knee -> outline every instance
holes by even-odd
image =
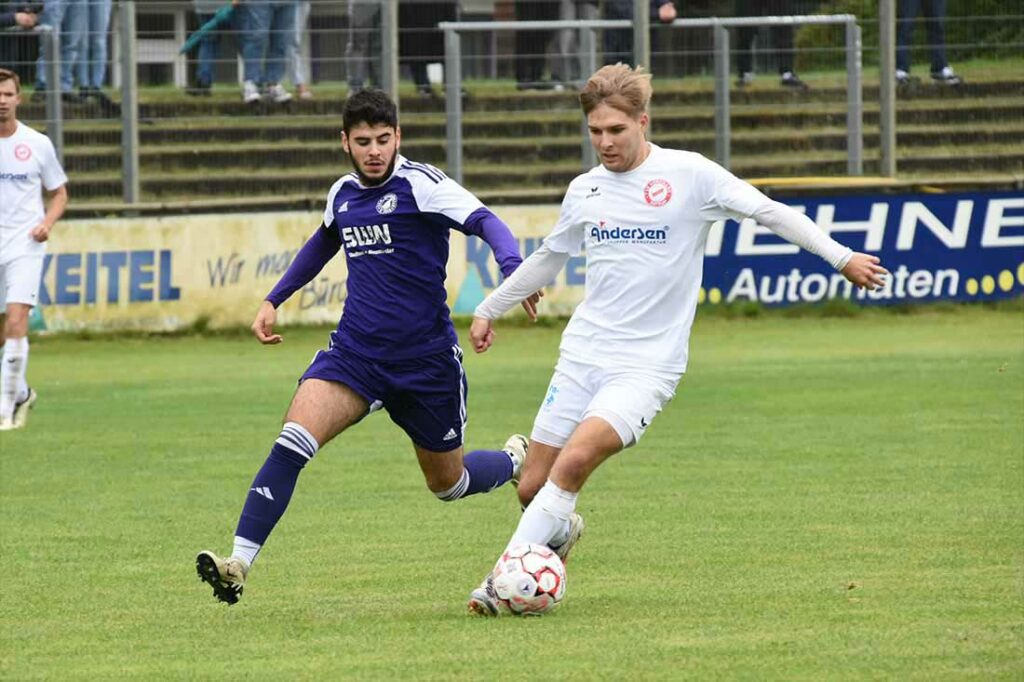
[[[552,470],[552,478],[561,487],[571,490],[579,490],[593,468],[585,452],[579,451],[570,451],[562,453]]]

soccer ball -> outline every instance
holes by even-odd
[[[564,565],[556,553],[546,546],[535,544],[519,544],[508,549],[497,562],[494,571],[493,586],[502,605],[515,615],[541,615],[554,609],[561,601],[565,593],[566,577]]]

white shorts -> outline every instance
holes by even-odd
[[[6,306],[11,303],[22,303],[33,307],[38,304],[38,295],[40,286],[43,262],[43,255],[25,255],[13,259],[5,263],[0,263],[0,313],[5,312]]]
[[[672,399],[681,374],[617,367],[605,367],[560,358],[535,421],[531,439],[558,448],[563,447],[579,423],[590,416],[598,417],[609,423],[621,438],[624,447],[635,445],[658,413]]]

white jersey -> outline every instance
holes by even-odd
[[[45,243],[36,242],[30,235],[31,230],[41,223],[45,216],[42,190],[53,191],[67,183],[67,178],[56,156],[55,150],[49,138],[18,121],[14,134],[6,138],[0,138],[0,258],[6,261],[21,255],[42,254],[45,250]]]
[[[636,169],[619,174],[599,166],[576,178],[568,187],[557,226],[544,242],[552,251],[578,256],[585,247],[587,264],[584,298],[565,329],[560,349],[563,357],[592,364],[637,367],[680,373],[686,370],[689,337],[698,301],[706,239],[712,223],[721,219],[743,220],[774,204],[757,189],[740,180],[719,165],[695,153],[664,149],[651,144],[649,156]],[[821,234],[829,243],[833,262],[849,251]]]

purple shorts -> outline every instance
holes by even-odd
[[[372,410],[383,406],[394,423],[401,427],[417,446],[436,452],[446,452],[462,446],[464,429],[467,422],[466,405],[468,386],[462,363],[463,351],[457,344],[444,352],[398,362],[375,360],[333,345],[329,348],[318,352],[299,381],[313,378],[345,384],[370,403]]]

